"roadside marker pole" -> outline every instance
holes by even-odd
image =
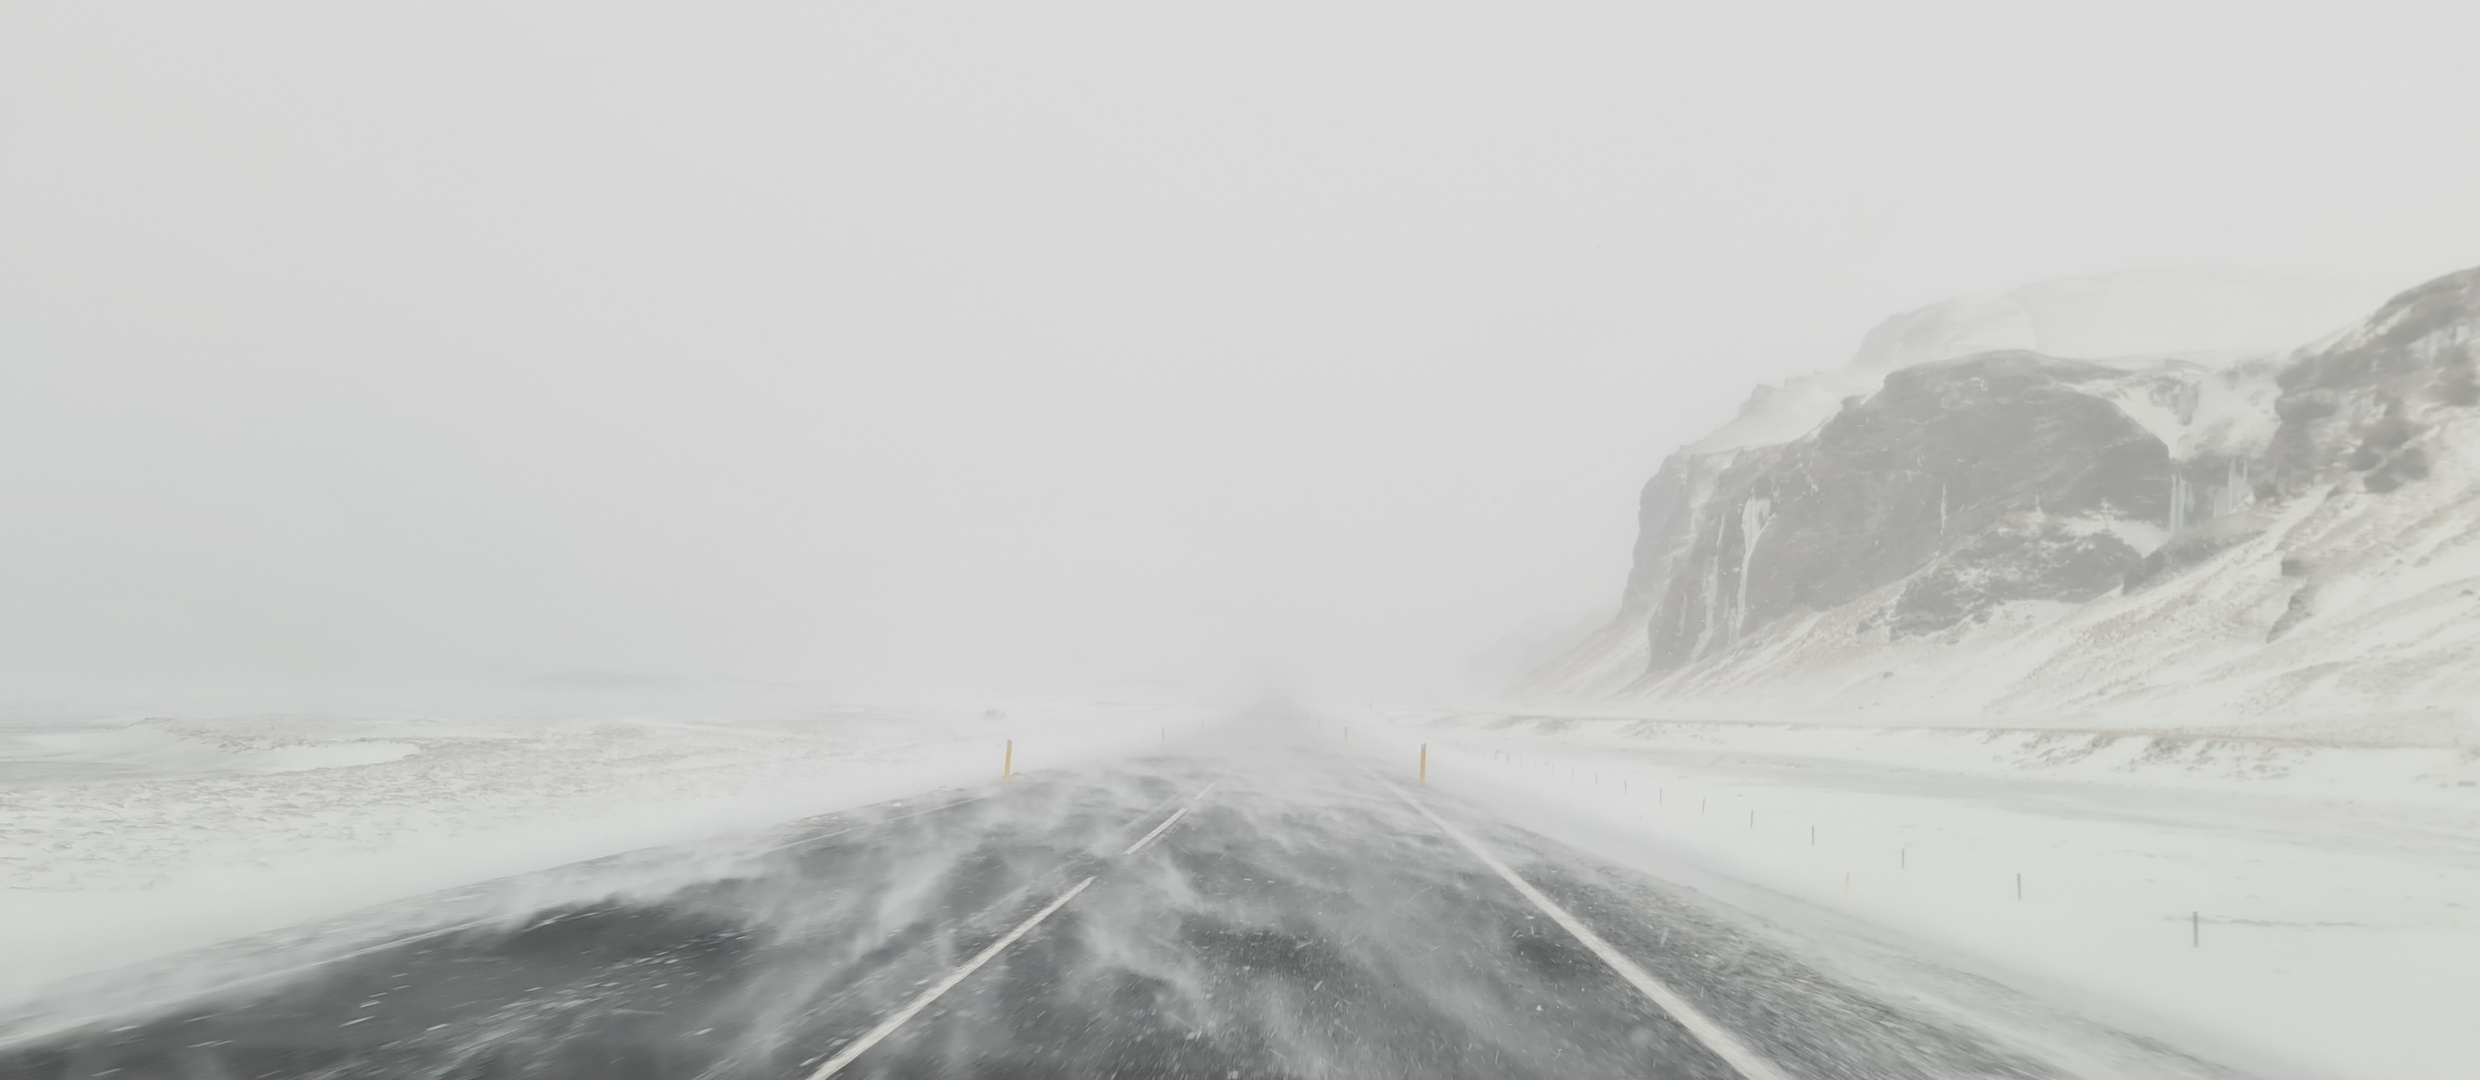
[[[2200,911],[2191,912],[2191,947],[2200,948]]]
[[[1003,760],[1003,779],[1012,778],[1012,753],[1013,747],[1012,738],[1006,742]]]
[[[1426,785],[1426,771],[1427,749],[1426,744],[1421,744],[1419,754],[1419,766],[1418,770],[1420,783]]]

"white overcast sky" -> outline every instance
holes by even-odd
[[[2480,5],[2466,3],[1560,3],[46,4],[0,3],[0,680],[87,679],[101,685],[393,686],[583,672],[798,681],[837,693],[1075,691],[1144,679],[1289,678],[1376,691],[1451,687],[1466,657],[1529,619],[1606,602],[1623,579],[1637,488],[1667,451],[1726,418],[1757,380],[1839,365],[1877,319],[1943,297],[2131,266],[2221,264],[2409,284],[2480,260]]]

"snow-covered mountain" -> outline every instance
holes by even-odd
[[[1869,334],[1853,366],[1759,391],[1731,424],[1671,455],[1643,491],[1634,567],[1612,622],[1528,677],[1518,692],[1532,698],[1624,698],[1710,714],[1854,709],[2061,715],[2152,704],[2230,714],[2366,711],[2480,703],[2480,269],[2405,291],[2355,323],[2340,311],[2353,289],[2183,272],[2050,282],[2001,296],[1952,301],[1896,317]],[[2323,337],[2295,349],[2267,348],[2271,334]]]

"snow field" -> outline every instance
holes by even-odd
[[[2039,758],[2020,755],[2019,733],[1885,733],[1877,757],[1848,753],[1868,733],[1791,725],[1690,725],[1694,738],[1631,739],[1587,731],[1492,730],[1421,717],[1354,725],[1357,752],[1395,759],[1408,779],[1426,742],[1431,787],[1491,802],[1530,826],[1625,862],[1732,900],[1831,950],[1856,928],[2089,1019],[2268,1077],[2463,1077],[2480,1054],[2480,1029],[2469,1023],[2465,978],[2480,965],[2480,799],[2452,773],[2473,769],[2472,755],[2450,750],[2278,747],[2199,761],[2178,755]],[[1904,766],[1884,746],[1935,749]]]
[[[759,722],[599,721],[440,722],[278,718],[0,729],[0,957],[0,1014],[59,981],[480,882],[629,851],[753,831],[796,818],[998,780],[1008,739],[1018,773],[1149,748],[1200,725],[1196,712],[1135,706],[1010,705],[1001,719],[971,709],[839,713]]]

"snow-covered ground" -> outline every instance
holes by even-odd
[[[1807,957],[1885,994],[1967,1014],[2060,1047],[2060,1060],[2108,1076],[2113,1031],[2151,1038],[2264,1077],[2465,1077],[2480,1051],[2464,988],[2480,954],[2480,733],[2455,713],[2297,722],[2286,727],[1905,725],[1410,713],[1354,717],[1336,745],[1409,775],[1425,742],[1433,788],[1481,799],[1550,836],[1698,889],[1771,925]],[[1010,705],[1001,720],[972,709],[837,713],[761,721],[564,720],[477,722],[267,718],[28,724],[0,729],[0,1015],[59,980],[614,853],[754,831],[793,818],[994,779],[1010,737],[1020,771],[1145,750],[1208,720],[1193,708]]]
[[[1426,742],[1431,786],[1484,799],[1560,839],[1695,886],[1771,921],[1810,954],[1878,986],[2026,1029],[2102,1024],[2266,1077],[2466,1078],[2480,1059],[2480,1026],[2471,1023],[2470,973],[2480,969],[2480,740],[2455,716],[2394,718],[2383,724],[2326,723],[2250,733],[2126,726],[2096,729],[1691,722],[1428,713],[1365,718],[1352,729],[1352,746],[1410,772]]]
[[[792,819],[997,778],[1010,740],[1019,772],[1148,747],[1201,723],[1198,711],[1141,705],[1009,705],[995,718],[979,708],[849,711],[758,721],[583,720],[469,721],[294,717],[70,723],[14,722],[0,728],[0,958],[0,1013],[62,978],[104,970],[477,882],[649,847],[751,830]]]

